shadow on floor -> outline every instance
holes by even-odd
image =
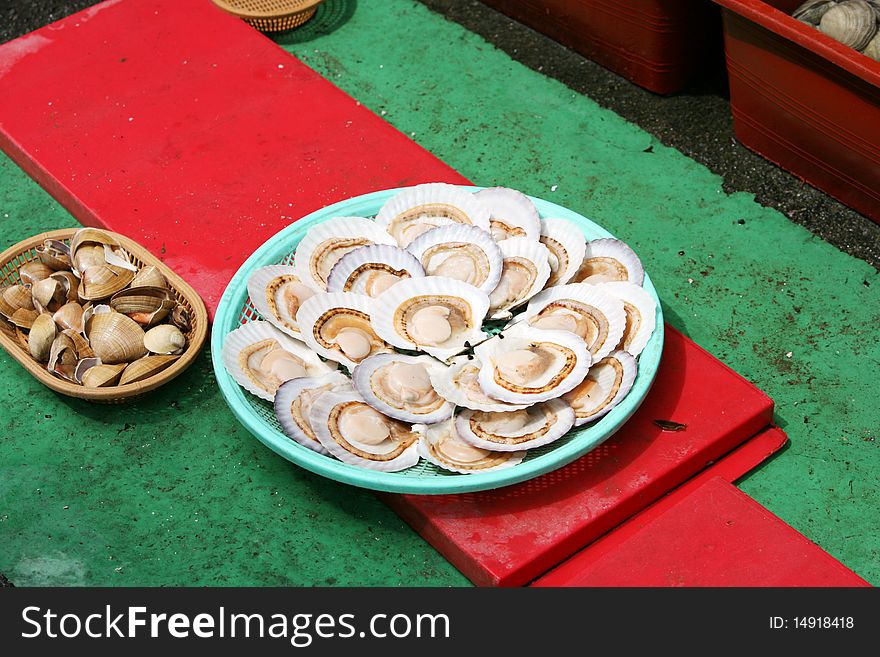
[[[319,5],[315,14],[309,21],[300,27],[288,31],[270,35],[277,44],[284,45],[293,45],[310,42],[316,38],[332,33],[347,22],[354,13],[357,7],[358,0],[326,0]]]

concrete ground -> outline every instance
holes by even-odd
[[[629,241],[642,256],[661,295],[667,320],[771,395],[777,404],[776,421],[791,435],[791,447],[741,482],[744,490],[868,580],[880,584],[877,432],[874,373],[879,363],[880,283],[876,268],[880,228],[732,143],[724,99],[707,87],[665,100],[651,95],[474,2],[387,0],[381,3],[327,0],[312,24],[276,38],[278,43],[478,184],[506,184],[572,207]],[[344,487],[301,471],[263,448],[235,422],[214,385],[207,353],[177,383],[119,411],[50,395],[4,354],[0,358],[6,400],[0,418],[11,439],[0,443],[0,569],[17,585],[48,584],[463,584],[465,579],[369,493]],[[48,195],[5,158],[0,161],[0,210],[8,244],[40,231],[76,224]],[[4,25],[6,38],[50,19],[18,2]],[[38,3],[56,10],[65,3]]]

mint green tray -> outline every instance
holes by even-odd
[[[270,238],[243,264],[228,285],[221,299],[213,324],[211,350],[215,374],[223,396],[237,419],[259,440],[278,454],[304,468],[337,481],[373,490],[417,494],[450,494],[494,489],[530,479],[562,467],[598,446],[616,432],[640,406],[655,377],[663,346],[663,317],[656,291],[646,273],[644,287],[657,301],[657,326],[651,339],[639,358],[639,369],[633,388],[624,401],[596,423],[573,430],[561,439],[545,447],[531,451],[523,462],[513,467],[481,474],[461,475],[448,472],[424,461],[403,472],[387,473],[358,468],[316,453],[287,438],[276,421],[272,404],[246,393],[227,372],[222,363],[221,352],[225,336],[239,325],[260,317],[248,300],[247,280],[253,269],[270,264],[289,264],[296,247],[309,228],[335,216],[374,216],[386,200],[400,190],[392,189],[352,198],[324,208],[305,217]],[[577,213],[542,199],[532,198],[542,217],[562,217],[577,224],[589,240],[613,235]]]

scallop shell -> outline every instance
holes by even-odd
[[[374,300],[367,296],[351,293],[318,293],[304,302],[297,314],[297,323],[301,330],[301,339],[313,350],[322,356],[343,364],[351,370],[369,356],[391,351],[390,346],[377,334],[371,322],[371,317],[374,307]]]
[[[324,455],[330,454],[319,442],[308,421],[308,412],[319,395],[330,391],[350,391],[350,381],[342,372],[334,371],[319,377],[301,377],[287,381],[280,386],[276,392],[274,402],[275,413],[285,435],[301,445]]]
[[[520,404],[532,404],[560,396],[582,382],[592,362],[589,350],[581,338],[567,331],[541,330],[520,322],[475,349],[475,353],[482,363],[478,379],[482,390],[495,399]]]
[[[507,319],[511,317],[511,310],[525,303],[543,289],[550,275],[549,250],[539,242],[525,237],[513,237],[499,243],[503,256],[503,270],[498,284],[490,294],[490,318],[495,319]]]
[[[471,193],[459,187],[444,183],[428,183],[405,189],[389,199],[382,207],[375,220],[389,232],[401,247],[406,247],[416,238],[430,229],[449,224],[470,224],[489,231],[490,227],[490,217],[488,208]]]
[[[620,281],[627,281],[641,286],[644,279],[644,270],[640,260],[633,250],[622,241],[612,238],[603,238],[587,242],[585,255],[580,267],[571,282],[582,282],[594,284],[603,282]]]
[[[454,358],[448,367],[430,374],[432,384],[439,395],[451,403],[466,408],[491,412],[505,412],[526,408],[529,404],[513,404],[493,399],[486,394],[480,386],[478,377],[482,364],[480,360],[471,356],[459,356]]]
[[[479,448],[496,451],[514,451],[534,449],[551,443],[559,439],[571,429],[575,421],[575,412],[563,399],[551,399],[542,403],[517,411],[506,413],[489,413],[481,411],[461,410],[455,415],[455,426],[459,437],[467,443]]]
[[[407,250],[419,260],[428,276],[443,276],[455,279],[474,286],[488,293],[495,288],[502,274],[503,262],[502,251],[489,233],[475,226],[467,225],[449,225],[432,229],[424,233],[409,244]]]
[[[383,244],[396,245],[395,240],[377,222],[361,217],[335,217],[310,228],[297,247],[294,262],[295,272],[301,281],[321,291],[327,291],[327,279],[333,267],[344,255],[357,248],[372,244]]]
[[[564,285],[546,289],[532,298],[523,314],[517,317],[517,321],[524,321],[534,328],[569,331],[577,335],[586,342],[593,360],[601,359],[615,348],[623,335],[626,324],[624,305],[622,301],[600,286],[582,283]]]
[[[460,438],[457,433],[454,419],[450,418],[443,422],[431,425],[419,425],[413,428],[420,433],[418,452],[421,457],[440,468],[461,474],[473,474],[479,472],[488,472],[514,466],[520,463],[526,455],[526,451],[514,451],[510,452],[492,451],[473,446]]]
[[[580,426],[604,416],[623,400],[632,388],[637,372],[637,365],[634,357],[627,352],[618,350],[594,364],[582,383],[566,394],[564,398],[574,410],[576,418],[574,426]]]
[[[624,350],[637,357],[646,346],[656,326],[656,303],[652,296],[642,287],[626,282],[610,282],[598,285],[601,290],[608,292],[622,301],[624,305],[625,325],[623,335],[615,348]]]
[[[304,302],[318,291],[314,286],[303,282],[297,274],[294,266],[272,265],[256,269],[249,277],[247,287],[251,302],[260,315],[285,333],[297,339],[302,339],[296,320],[296,314]]]
[[[457,280],[443,277],[426,277],[401,281],[374,300],[374,308],[371,318],[375,332],[388,343],[400,348],[423,351],[441,360],[445,360],[484,340],[488,337],[481,327],[489,305],[488,296],[477,288]],[[419,328],[413,324],[413,319],[428,318],[428,315],[435,315],[443,320],[428,327]],[[426,333],[425,328],[430,328],[433,333]]]
[[[305,370],[305,376],[317,377],[333,371],[336,367],[336,363],[324,363],[315,353],[300,342],[291,339],[279,331],[268,322],[262,321],[252,321],[227,334],[224,340],[222,351],[223,363],[227,370],[239,384],[251,393],[263,399],[273,401],[276,388],[283,382],[278,376],[261,381],[253,372],[248,371],[249,359],[258,358],[257,352],[275,348],[280,348],[294,355],[302,364]]]
[[[514,237],[524,237],[536,242],[539,238],[541,233],[541,220],[537,209],[532,201],[525,194],[513,189],[502,187],[482,189],[474,194],[486,207],[490,214],[490,231],[494,239],[499,242]]]
[[[411,423],[432,424],[451,418],[454,407],[434,390],[430,375],[447,368],[430,356],[411,356],[395,354],[377,354],[361,362],[352,372],[352,383],[366,402],[381,413],[398,420]]]
[[[546,283],[546,288],[567,283],[575,276],[583,261],[586,247],[585,237],[579,228],[569,220],[558,218],[546,218],[542,219],[540,241],[549,250],[549,262],[551,273]]]
[[[382,244],[377,244],[357,248],[342,257],[332,269],[328,278],[327,288],[329,292],[351,292],[376,297],[401,279],[421,277],[425,275],[424,269],[416,257],[407,251],[398,247]]]
[[[870,43],[877,31],[877,18],[872,7],[863,0],[847,0],[828,9],[821,17],[818,28],[822,32],[847,46],[857,50],[862,50]]]
[[[340,393],[328,392],[318,397],[309,413],[309,423],[322,446],[338,459],[349,464],[378,471],[391,472],[403,470],[418,463],[418,435],[405,423],[386,417],[371,407],[355,392]],[[362,434],[356,438],[350,434],[359,430]],[[382,439],[383,429],[389,433]]]

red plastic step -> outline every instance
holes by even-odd
[[[698,586],[826,587],[871,585],[724,479],[717,476],[704,481],[694,490],[676,492],[645,513],[610,534],[538,580],[534,586],[634,586],[657,587]]]
[[[717,35],[720,30],[717,10],[710,3],[685,0],[482,0],[486,4],[498,10],[569,47],[635,83],[657,93],[666,94],[681,90],[707,62],[707,58],[717,47]]]
[[[490,492],[443,496],[383,495],[385,501],[473,582],[480,585],[517,586],[531,581],[683,482],[767,426],[771,421],[773,403],[765,394],[672,328],[668,326],[663,357],[653,388],[633,418],[608,442],[562,469],[524,483]],[[682,432],[663,432],[653,420],[670,420],[688,425]]]
[[[777,164],[880,223],[880,62],[875,61],[788,15],[802,0],[714,0],[724,7],[724,32],[735,134],[742,143]]]
[[[429,181],[468,182],[463,177],[238,18],[223,13],[207,0],[111,0],[0,46],[0,136],[0,147],[84,224],[109,228],[139,241],[194,286],[212,313],[224,288],[240,264],[266,239],[301,216],[344,198],[381,189]]]

